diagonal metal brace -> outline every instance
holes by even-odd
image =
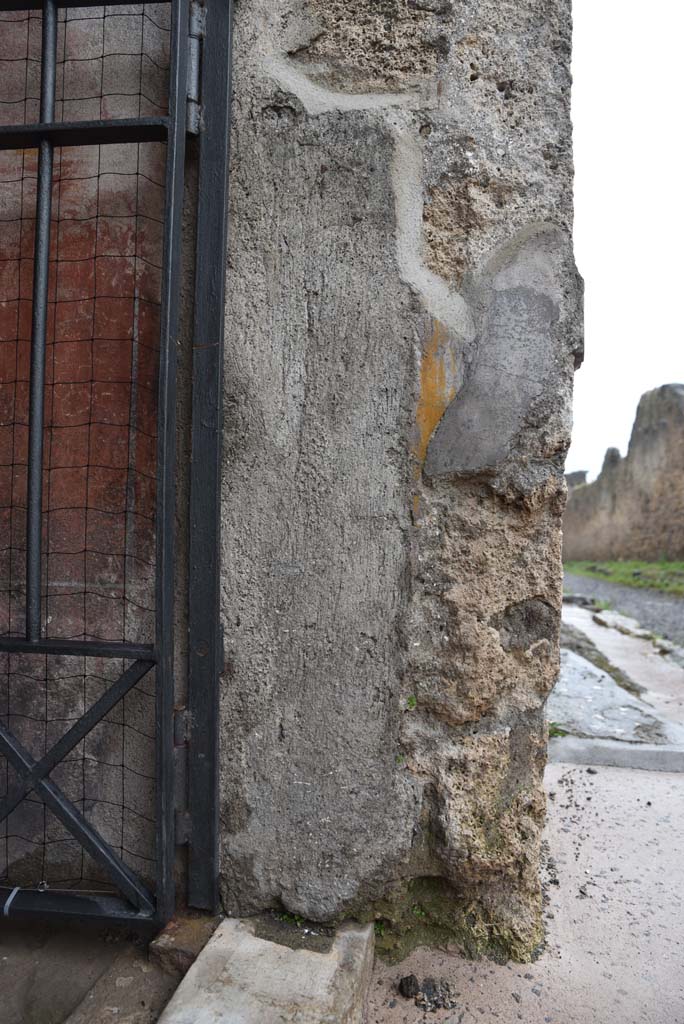
[[[35,790],[47,806],[93,858],[105,868],[121,892],[139,909],[152,913],[154,909],[154,901],[145,887],[66,797],[54,782],[42,779],[36,784]],[[22,775],[32,771],[36,764],[29,754],[10,732],[0,724],[0,750],[17,771]]]
[[[78,744],[153,667],[153,663],[139,660],[127,669],[112,687],[107,690],[32,769],[23,776],[0,804],[0,822],[4,820],[36,786],[38,782],[52,771]]]
[[[123,895],[141,911],[154,913],[154,900],[143,884],[115,853],[55,783],[42,777],[40,766],[10,731],[0,724],[0,750],[24,780],[29,780],[27,792],[34,789],[47,806],[84,848],[108,873]],[[71,736],[74,747],[81,737],[74,739],[82,723],[90,721],[95,708],[105,703],[112,691],[118,691],[125,678],[129,689],[136,683],[131,681],[136,666],[132,666],[121,678],[62,739],[58,746]],[[139,663],[140,679],[152,665]],[[99,719],[95,719],[82,735],[85,735]],[[43,760],[53,759],[55,748]],[[115,704],[121,695],[110,705]]]

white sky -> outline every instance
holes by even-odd
[[[677,0],[574,0],[574,84],[573,107],[576,181],[575,246],[578,266],[586,285],[586,358],[575,379],[575,427],[566,470],[590,470],[590,479],[599,473],[606,448],[613,445],[625,453],[639,397],[647,390],[665,383],[684,382],[683,320],[684,266],[682,247],[684,236],[684,64],[681,53],[684,30],[684,4]]]

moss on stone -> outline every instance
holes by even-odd
[[[400,962],[419,946],[437,947],[456,946],[470,959],[490,958],[500,962],[511,960],[527,962],[533,959],[543,940],[541,920],[526,933],[496,919],[475,901],[458,892],[444,879],[436,877],[420,877],[403,884],[387,897],[376,902],[360,916],[363,921],[376,921],[376,951],[380,957],[391,963]]]

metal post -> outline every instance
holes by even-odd
[[[157,664],[156,681],[157,769],[157,910],[159,921],[168,922],[174,907],[174,745],[173,740],[174,676],[173,672],[175,539],[174,534],[175,506],[176,366],[177,359],[179,302],[178,281],[181,243],[186,127],[187,65],[189,13],[189,0],[172,0],[172,47],[169,87],[168,137],[166,159],[166,184],[158,397],[156,560],[156,640]]]
[[[219,746],[218,701],[220,676],[224,668],[220,619],[220,495],[222,439],[224,319],[227,236],[228,174],[231,94],[232,0],[213,0],[208,6],[202,77],[203,130],[200,137],[199,194],[196,247],[194,319],[193,336],[192,453],[190,492],[189,583],[189,685],[190,753],[188,783],[188,803],[191,825],[188,865],[188,905],[216,912],[218,905],[218,758]]]
[[[29,438],[27,500],[26,563],[26,634],[29,641],[39,640],[41,635],[42,504],[44,401],[45,372],[53,166],[53,142],[46,138],[41,140],[39,150],[36,209],[30,381]],[[40,120],[48,124],[54,120],[57,43],[57,8],[55,0],[43,0]]]

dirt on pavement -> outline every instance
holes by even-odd
[[[547,1024],[684,1024],[684,775],[556,764],[548,766],[549,816],[547,827],[546,907],[547,945],[538,961],[527,965],[468,962],[456,951],[419,949],[400,965],[389,966],[377,961],[370,991],[366,1024],[473,1024],[477,1022]],[[448,982],[456,1007],[428,1013],[398,993],[398,980],[413,973],[421,984],[426,977]]]

